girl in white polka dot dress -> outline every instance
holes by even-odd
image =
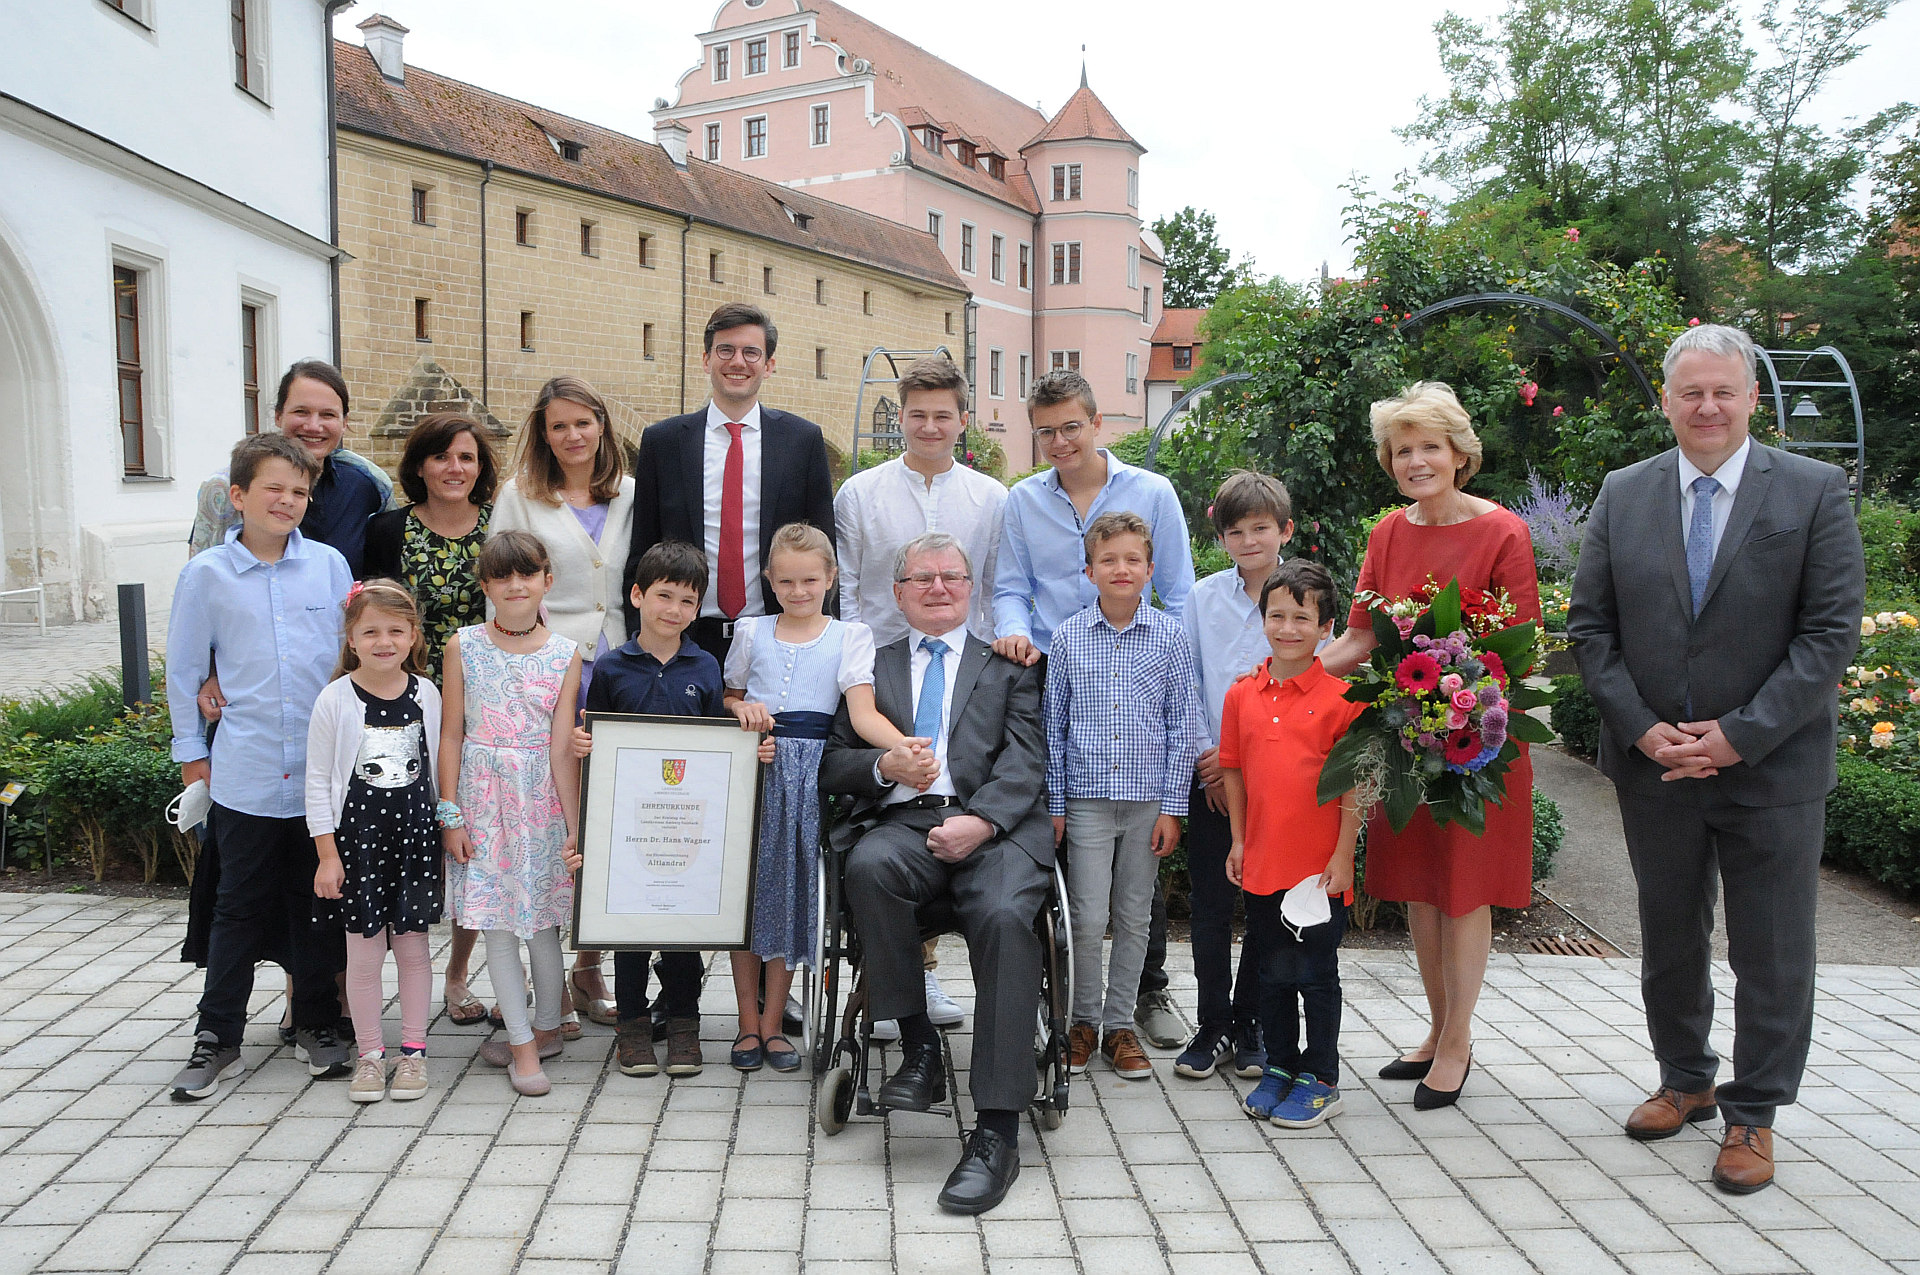
[[[384,956],[391,949],[398,969],[402,1025],[400,1058],[392,1069],[392,1098],[416,1099],[426,1091],[425,1047],[432,983],[428,930],[442,915],[444,890],[441,847],[433,786],[441,722],[441,697],[427,674],[423,633],[414,599],[397,581],[375,580],[353,586],[346,603],[345,645],[336,677],[318,697],[309,724],[306,817],[318,851],[315,922],[343,925],[347,932],[347,996],[360,1057],[348,1090],[353,1102],[373,1102],[389,1096],[382,1024]]]

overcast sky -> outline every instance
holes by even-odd
[[[1084,42],[1090,84],[1148,152],[1142,163],[1142,215],[1149,221],[1189,204],[1211,210],[1234,255],[1250,254],[1263,272],[1304,280],[1326,260],[1338,274],[1350,261],[1340,221],[1343,182],[1355,174],[1382,190],[1420,157],[1392,131],[1416,118],[1419,98],[1445,91],[1431,25],[1446,8],[1483,21],[1504,9],[1503,0],[1351,0],[1347,3],[1276,3],[1272,0],[1215,0],[1189,8],[1136,0],[978,0],[938,5],[919,0],[842,0],[861,14],[1050,115],[1077,86]],[[358,43],[355,24],[378,10],[408,25],[407,62],[643,138],[651,138],[650,107],[657,96],[675,100],[675,83],[697,57],[696,34],[709,28],[716,0],[363,0],[336,17],[336,34]],[[1920,97],[1920,2],[1909,2],[1869,34],[1871,46],[1817,104],[1817,116],[1830,124],[1870,114],[1903,96]]]

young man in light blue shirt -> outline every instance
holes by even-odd
[[[304,447],[282,433],[264,433],[243,439],[231,453],[229,500],[242,519],[218,545],[192,558],[179,576],[170,612],[166,689],[174,728],[172,751],[185,785],[206,780],[213,803],[211,822],[221,847],[221,863],[195,1047],[172,1087],[177,1102],[207,1097],[242,1068],[239,1051],[257,960],[283,964],[292,978],[296,1051],[314,1075],[345,1074],[352,1051],[335,1034],[338,1011],[335,941],[310,926],[317,855],[304,818],[307,727],[311,709],[342,653],[342,602],[353,582],[347,562],[336,549],[304,538],[299,531],[320,465]],[[214,658],[218,659],[226,705],[212,745],[202,734],[195,699]]]
[[[995,652],[1031,666],[1050,650],[1053,630],[1067,618],[1097,601],[1098,591],[1084,572],[1084,533],[1096,518],[1108,513],[1133,513],[1146,522],[1157,551],[1150,592],[1170,615],[1179,617],[1195,580],[1188,531],[1178,497],[1165,476],[1127,465],[1097,445],[1102,424],[1091,386],[1079,372],[1061,369],[1039,378],[1027,402],[1034,437],[1052,468],[1023,480],[1010,490],[1003,515],[1000,553],[994,578]],[[1186,1040],[1186,1028],[1171,1004],[1165,971],[1166,918],[1164,893],[1157,888],[1135,1020],[1149,1041],[1160,1048],[1176,1048]]]

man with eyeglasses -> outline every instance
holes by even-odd
[[[635,468],[636,491],[628,576],[643,553],[662,540],[682,540],[704,548],[710,565],[710,583],[699,616],[687,631],[696,643],[724,663],[736,620],[777,611],[774,595],[761,576],[770,539],[779,526],[806,521],[835,537],[832,480],[824,438],[817,424],[759,403],[761,385],[774,372],[777,331],[769,315],[754,306],[733,301],[716,308],[705,326],[703,362],[713,394],[704,409],[652,424],[643,432]],[[637,629],[638,615],[629,605],[626,620],[629,633]]]
[[[1102,423],[1091,387],[1081,373],[1063,368],[1036,381],[1027,402],[1033,437],[1052,468],[1022,480],[1010,490],[1004,512],[999,557],[994,578],[995,651],[1009,659],[1032,666],[1048,652],[1055,628],[1097,600],[1097,590],[1083,569],[1085,528],[1103,514],[1129,512],[1147,522],[1157,550],[1151,585],[1161,608],[1178,618],[1195,580],[1186,521],[1174,488],[1164,476],[1125,464],[1097,445]],[[1166,919],[1164,889],[1155,892],[1148,946],[1135,1013],[1136,1022],[1151,1044],[1166,1050],[1186,1043],[1187,1028],[1172,1004],[1165,971]]]

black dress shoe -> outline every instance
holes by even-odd
[[[940,1050],[937,1046],[909,1046],[904,1047],[904,1056],[901,1066],[881,1087],[878,1094],[879,1104],[893,1110],[924,1111],[946,1098],[946,1085]]]
[[[1471,1069],[1471,1057],[1462,1075],[1461,1084],[1452,1090],[1444,1091],[1430,1087],[1423,1082],[1416,1086],[1413,1102],[1415,1110],[1431,1110],[1453,1105],[1457,1102],[1464,1087],[1465,1080]]]
[[[1379,1078],[1392,1081],[1423,1080],[1431,1069],[1433,1060],[1410,1060],[1402,1058],[1397,1058],[1384,1065],[1378,1072]]]
[[[985,1127],[976,1127],[971,1134],[964,1155],[949,1176],[938,1198],[939,1205],[947,1211],[962,1214],[979,1214],[992,1209],[1002,1202],[1019,1173],[1019,1157],[1016,1143]]]

